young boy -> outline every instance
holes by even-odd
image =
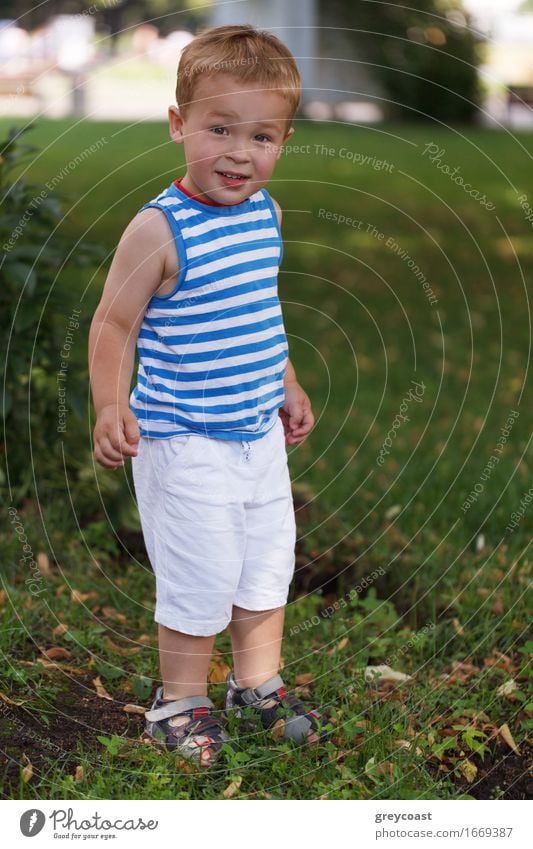
[[[94,434],[94,456],[101,465],[114,470],[131,456],[136,495],[146,547],[156,580],[156,609],[162,682],[147,718],[145,736],[208,766],[227,739],[226,718],[207,697],[207,672],[216,634],[229,626],[235,668],[227,680],[225,710],[250,706],[266,729],[275,725],[279,736],[302,743],[324,739],[320,715],[286,693],[279,671],[285,605],[294,569],[295,523],[286,445],[302,443],[315,423],[309,398],[298,383],[290,361],[277,288],[277,274],[283,251],[280,208],[265,189],[285,142],[294,133],[291,123],[300,99],[300,77],[292,54],[276,37],[246,25],[209,28],[183,50],[178,69],[177,104],[168,107],[171,140],[184,146],[187,172],[141,209],[127,227],[119,243],[90,331],[89,352],[92,391],[97,418]],[[136,342],[139,356],[137,384],[129,395]]]

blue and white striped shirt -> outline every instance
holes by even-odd
[[[284,398],[283,380],[288,358],[288,347],[277,289],[277,273],[283,254],[282,240],[273,201],[264,187],[238,205],[208,205],[188,196],[173,183],[166,190],[141,208],[156,207],[163,211],[171,228],[179,258],[179,271],[175,286],[169,294],[153,296],[147,306],[137,341],[139,360],[137,383],[130,396],[130,406],[138,421],[142,436],[160,438],[193,433],[224,439],[249,440],[260,438],[274,425]]]

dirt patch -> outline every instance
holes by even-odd
[[[458,777],[454,773],[445,774],[439,771],[437,766],[430,763],[427,766],[429,772],[440,781],[446,776],[461,793],[465,793],[479,800],[494,799],[527,800],[533,799],[533,752],[530,748],[520,756],[509,750],[503,743],[492,744],[490,753],[486,754],[483,762],[479,755],[473,754],[469,755],[469,760],[473,762],[478,770],[475,780],[470,784],[462,776]]]
[[[143,715],[126,713],[122,708],[132,702],[132,695],[118,691],[112,701],[97,696],[90,676],[80,676],[76,680],[71,677],[68,691],[62,692],[57,701],[56,712],[47,712],[48,726],[36,709],[29,711],[26,707],[1,703],[2,729],[0,737],[0,772],[3,776],[3,798],[18,798],[21,770],[26,764],[23,753],[29,758],[33,768],[32,785],[39,782],[46,763],[45,774],[49,772],[51,760],[61,765],[64,772],[73,775],[78,764],[77,743],[82,739],[84,751],[103,752],[103,747],[96,737],[117,735],[132,740],[138,740],[144,726]]]

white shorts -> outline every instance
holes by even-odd
[[[193,635],[213,635],[225,629],[232,619],[232,605],[255,611],[285,606],[295,565],[296,527],[283,424],[278,414],[274,426],[261,438],[249,441],[219,439],[195,434],[163,438],[141,437],[137,456],[132,459],[133,478],[146,549],[156,578],[155,621],[171,629]]]

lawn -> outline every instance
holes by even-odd
[[[333,712],[332,742],[307,751],[280,744],[263,734],[237,735],[215,769],[199,776],[192,767],[139,741],[145,709],[158,683],[157,641],[153,615],[153,579],[140,538],[129,469],[112,474],[91,468],[89,402],[77,434],[80,471],[76,483],[50,495],[35,459],[35,496],[7,515],[1,542],[3,551],[1,712],[3,793],[5,798],[292,798],[365,799],[532,798],[531,599],[531,343],[530,282],[533,269],[533,237],[526,204],[533,205],[533,134],[386,124],[366,127],[298,121],[289,151],[282,155],[269,189],[283,209],[284,257],[278,285],[292,357],[300,382],[312,398],[317,424],[305,444],[288,450],[298,524],[297,573],[287,614],[283,674],[289,687]],[[75,346],[80,380],[85,381],[86,330],[120,233],[138,209],[184,171],[182,149],[170,143],[164,125],[43,121],[25,138],[40,149],[28,166],[28,179],[53,183],[64,199],[64,232],[102,244],[109,256],[95,275],[59,278],[66,318],[80,305],[84,322]],[[231,662],[227,635],[220,635],[211,671],[211,697],[221,707],[225,674]],[[31,586],[22,561],[20,526],[38,561],[38,574]],[[391,668],[377,679],[364,667],[381,665]],[[2,134],[14,122],[1,121]]]

